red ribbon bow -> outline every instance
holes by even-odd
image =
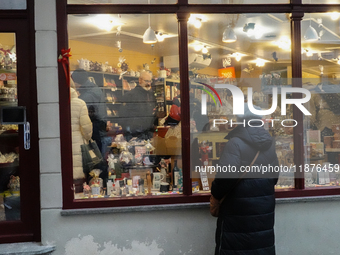
[[[68,48],[70,49],[63,49],[62,48],[61,53],[58,58],[58,62],[60,62],[63,66],[64,71],[68,88],[70,87],[70,77],[69,66],[69,62],[68,58],[71,56],[70,51],[72,49]]]
[[[2,48],[0,48],[0,52],[1,50],[4,54],[5,55],[11,53],[11,51],[10,50],[6,50]]]

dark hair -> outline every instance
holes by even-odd
[[[73,81],[77,83],[82,85],[83,84],[88,80],[88,75],[87,71],[86,71],[82,69],[78,69],[76,70],[72,73],[72,77]]]

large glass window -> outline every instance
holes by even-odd
[[[335,90],[317,92],[318,84],[327,80],[327,85],[336,83],[338,59],[336,26],[336,18],[325,13],[306,15],[301,22],[302,54],[302,77],[299,76],[300,58],[295,56],[291,60],[292,50],[299,53],[300,49],[292,49],[291,42],[301,36],[296,34],[291,39],[291,25],[297,32],[300,24],[298,20],[291,22],[289,13],[265,13],[215,14],[215,6],[206,6],[213,11],[209,14],[190,14],[186,28],[181,25],[183,15],[166,14],[169,10],[160,6],[159,10],[162,14],[123,14],[88,15],[84,14],[68,14],[68,37],[72,55],[70,66],[76,94],[87,104],[82,121],[90,124],[72,133],[72,138],[80,137],[82,141],[72,147],[73,153],[78,152],[73,158],[73,181],[76,199],[91,198],[110,198],[103,201],[116,200],[115,205],[146,204],[143,199],[129,203],[128,197],[141,198],[150,195],[162,204],[165,197],[172,197],[175,202],[204,201],[209,194],[212,181],[216,174],[212,171],[198,171],[206,167],[212,169],[218,165],[225,145],[228,141],[227,135],[233,130],[231,123],[237,121],[234,104],[236,91],[230,91],[230,86],[243,95],[243,100],[268,111],[260,117],[259,121],[273,138],[279,162],[280,174],[276,187],[278,196],[296,196],[294,187],[303,188],[303,181],[307,187],[326,187],[321,181],[328,178],[325,170],[319,175],[304,174],[305,180],[301,180],[296,171],[304,170],[304,165],[295,166],[303,158],[298,149],[303,139],[305,163],[321,162],[321,169],[336,167],[338,160],[336,129],[337,121],[327,128],[333,132],[325,134],[318,126],[323,120],[314,120],[318,115],[327,118],[313,103],[327,102],[337,94]],[[300,115],[289,100],[296,96],[291,91],[293,86],[299,86],[302,78],[302,88],[311,91],[311,101],[302,105],[312,112],[314,106],[318,114],[310,116]],[[84,163],[82,153],[90,136],[100,151],[94,158],[105,159],[93,167]],[[189,99],[189,109],[181,109],[181,73],[187,68],[182,65],[186,57],[189,65],[189,93],[182,96]],[[181,135],[181,111],[190,116],[190,128],[185,124],[184,130],[190,129],[190,139]],[[204,4],[259,4],[263,2],[231,1],[205,1]],[[178,25],[183,36],[187,34],[188,56],[180,56],[178,52],[186,52],[186,47],[179,43]],[[94,13],[103,3],[121,4],[101,1],[78,1],[77,4],[93,4]],[[96,87],[97,99],[91,102],[86,95],[90,86]],[[182,158],[182,143],[185,151],[190,145],[190,164]],[[316,35],[316,41],[310,42],[303,38],[310,26],[317,30],[308,33],[308,37]],[[337,186],[337,174],[329,174],[329,180],[326,184]],[[320,193],[311,189],[300,190],[307,195]],[[300,126],[293,128],[302,121],[304,126],[303,136],[300,135]],[[202,4],[201,1],[190,0],[188,4]],[[67,207],[73,207],[72,201],[68,200]],[[77,207],[84,207],[86,203],[77,203]],[[194,6],[188,5],[188,15]],[[322,99],[322,93],[329,94],[327,98]],[[155,1],[146,1],[150,4],[160,4]],[[338,190],[326,189],[329,194]],[[183,194],[196,196],[180,196],[183,187]],[[106,206],[110,206],[111,202],[102,202]],[[277,1],[283,4],[289,1]]]
[[[70,66],[74,84],[71,94],[72,145],[73,155],[73,175],[75,190],[75,198],[93,198],[108,197],[112,198],[175,195],[183,193],[181,145],[180,98],[177,22],[176,15],[68,15],[69,45],[72,51]],[[93,165],[88,165],[85,160],[84,153],[91,144],[95,144],[99,153],[88,155],[96,159]],[[171,61],[172,69],[166,67],[167,61]]]
[[[124,0],[68,0],[68,4],[126,4],[126,1]],[[177,3],[177,0],[129,0],[128,4],[173,4]]]
[[[20,109],[16,108],[11,108],[18,106],[17,93],[16,60],[16,55],[15,34],[11,33],[0,33],[0,40],[1,44],[0,49],[0,121],[0,193],[0,221],[11,220],[20,220],[20,186],[19,163],[19,142],[18,129],[19,115],[15,115],[13,111]]]
[[[338,18],[334,18],[326,13],[313,13],[305,15],[301,25],[302,63],[302,77],[303,87],[307,89],[311,92],[311,99],[308,105],[308,109],[312,115],[305,117],[304,125],[305,139],[304,143],[305,147],[305,164],[304,168],[305,176],[305,186],[309,188],[331,186],[338,186],[340,174],[339,163],[340,148],[339,144],[340,136],[340,122],[339,101],[340,97],[339,70],[339,49],[340,37],[336,32],[338,24]]]
[[[268,4],[268,1],[260,0],[254,0],[256,1],[248,0],[203,0],[205,1],[199,0],[189,0],[189,4]],[[287,0],[271,0],[270,3],[271,4],[287,4],[291,1]]]
[[[197,15],[192,14],[188,23],[190,94],[190,103],[192,158],[192,184],[194,192],[205,192],[209,190],[216,171],[222,167],[219,164],[225,144],[229,141],[226,137],[236,126],[231,124],[239,121],[233,110],[245,102],[252,100],[253,104],[264,110],[271,109],[274,101],[278,105],[272,113],[261,116],[262,124],[274,138],[280,166],[284,167],[287,171],[281,173],[277,188],[292,188],[294,184],[294,172],[291,166],[293,162],[293,134],[291,128],[286,127],[291,122],[285,120],[293,118],[291,107],[282,117],[280,105],[280,94],[273,94],[273,90],[291,86],[290,31],[290,24],[287,14],[259,14]],[[237,98],[242,101],[233,104],[236,99],[236,92],[225,86],[231,86],[243,93],[244,98]],[[198,28],[191,20],[197,18],[204,20],[202,26]],[[252,99],[248,97],[249,89],[253,91]]]
[[[302,3],[305,4],[339,4],[340,2],[339,0],[326,0],[321,2],[316,0],[302,0]]]

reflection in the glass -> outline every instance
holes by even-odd
[[[339,68],[339,58],[338,54],[339,44],[339,35],[333,31],[337,26],[339,17],[330,16],[327,12],[307,15],[302,22],[301,34],[304,35],[312,27],[317,36],[316,40],[307,40],[310,38],[302,37],[302,77],[303,87],[307,89],[312,93],[311,98],[307,106],[312,116],[305,116],[304,124],[305,144],[305,164],[303,169],[305,174],[305,186],[311,188],[329,186],[338,186],[340,177],[339,169],[340,149],[339,143],[340,137],[340,120],[339,101],[340,97]]]
[[[19,164],[19,150],[18,129],[18,125],[12,123],[9,119],[12,119],[1,115],[1,108],[18,106],[17,93],[16,60],[15,38],[15,34],[11,33],[0,33],[0,119],[2,119],[2,123],[0,125],[0,221],[20,220],[20,187]]]
[[[81,115],[78,108],[71,103],[73,155],[73,180],[75,191],[75,198],[116,198],[176,195],[183,193],[181,143],[181,121],[180,82],[178,73],[178,50],[177,21],[175,15],[120,15],[97,15],[79,16],[69,15],[69,41],[73,57],[70,61],[75,92],[74,101],[85,106]],[[152,33],[158,39],[152,45],[142,41],[146,30]],[[174,67],[172,71],[167,65]],[[93,130],[88,129],[89,123]]]
[[[189,4],[267,4],[268,2],[269,1],[261,0],[189,0]],[[270,3],[273,4],[288,4],[289,2],[289,0],[271,0]]]
[[[225,138],[235,127],[230,124],[236,121],[236,116],[232,110],[238,108],[243,101],[243,95],[245,100],[251,100],[253,104],[263,109],[270,109],[273,102],[273,88],[283,86],[291,87],[290,32],[290,24],[287,14],[237,14],[227,15],[191,14],[188,25],[189,35],[189,45],[190,109],[192,167],[191,172],[193,187],[193,192],[204,192],[210,188],[225,145],[229,141]],[[288,106],[286,116],[281,116],[280,99],[278,99],[272,113],[262,117],[263,125],[275,139],[276,150],[280,166],[284,166],[286,171],[281,173],[276,188],[290,188],[294,186],[294,170],[291,166],[293,159],[293,136],[291,128],[284,127],[280,121],[292,118],[292,110]],[[234,105],[236,89],[242,94],[242,98]],[[252,88],[252,98],[248,98],[248,88]],[[195,20],[201,20],[201,27],[197,26]],[[204,181],[208,177],[208,184]],[[224,85],[231,87],[225,89]],[[207,171],[199,171],[200,168]]]
[[[127,4],[127,2],[124,0],[67,0],[68,4]],[[176,4],[177,2],[177,0],[129,0],[128,3],[128,4]]]

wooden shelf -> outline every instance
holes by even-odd
[[[326,147],[325,152],[339,152],[340,154],[340,148],[327,148]]]

